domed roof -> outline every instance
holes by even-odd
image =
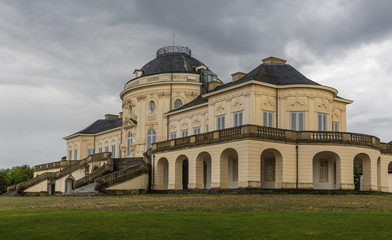
[[[191,57],[191,51],[188,47],[173,46],[169,46],[158,49],[156,58],[144,65],[141,69],[143,72],[142,76],[164,73],[196,73],[195,67],[199,66],[204,64],[195,58]]]

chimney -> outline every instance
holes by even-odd
[[[247,74],[242,72],[241,72],[238,72],[231,74],[232,78],[232,82],[237,82],[235,81],[239,80]]]
[[[119,115],[111,114],[105,114],[105,118],[106,120],[110,119],[110,120],[119,118]]]
[[[261,61],[265,64],[269,64],[273,65],[278,64],[285,64],[286,62],[286,60],[274,57],[271,56],[271,57],[266,58]]]
[[[208,85],[208,92],[213,90],[219,86],[221,86],[223,83],[220,81],[215,81],[213,82],[209,82]]]

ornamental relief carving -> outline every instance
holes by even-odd
[[[340,116],[341,114],[339,109],[333,109],[332,113],[333,121],[340,121]]]
[[[180,124],[180,128],[181,130],[186,129],[188,129],[188,120],[187,119],[183,119]]]
[[[136,127],[136,126],[130,118],[126,117],[123,123],[123,128],[127,129],[131,128]]]
[[[170,131],[173,131],[171,132],[176,131],[177,131],[177,124],[175,123],[171,123],[169,126]]]
[[[148,122],[144,125],[147,127],[151,128],[155,128],[158,124],[158,122]]]
[[[317,112],[321,112],[328,113],[329,111],[329,102],[327,100],[323,100],[319,99],[321,100],[315,101],[315,109]]]
[[[162,91],[157,93],[158,98],[160,98],[169,97],[170,96],[170,92],[166,91],[168,92]]]
[[[232,99],[232,105],[231,110],[232,112],[239,111],[244,109],[243,98],[236,98]]]
[[[304,111],[308,109],[307,105],[302,101],[298,99],[295,99],[295,100],[291,102],[288,106],[287,112],[288,111]]]
[[[263,110],[268,110],[273,111],[275,108],[275,102],[276,100],[272,97],[262,96],[261,99],[260,109]]]
[[[148,97],[145,95],[139,95],[136,97],[138,101],[144,100]]]
[[[199,117],[195,117],[193,120],[193,127],[201,126],[201,121]]]
[[[226,94],[225,96],[216,98],[211,100],[211,103],[214,104],[220,102],[227,101],[237,97],[237,98],[242,96],[243,97],[249,96],[251,92],[250,90],[246,91],[232,91],[231,94]]]
[[[221,115],[226,113],[226,111],[225,104],[221,102],[216,104],[215,105],[215,115]]]

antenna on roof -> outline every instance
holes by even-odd
[[[175,34],[173,32],[173,47],[174,45],[174,40]]]

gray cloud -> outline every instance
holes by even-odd
[[[135,68],[139,68],[155,57],[155,51],[160,47],[172,44],[172,35],[174,31],[176,44],[188,46],[193,50],[193,56],[205,63],[225,81],[229,81],[231,73],[239,71],[248,72],[257,66],[262,58],[273,55],[287,59],[289,63],[314,80],[337,88],[342,96],[354,99],[355,103],[349,107],[349,130],[363,132],[380,136],[385,142],[392,133],[385,130],[392,116],[384,111],[391,100],[387,89],[392,63],[390,43],[392,29],[392,1],[256,1],[145,1],[10,1],[2,0],[0,6],[0,107],[2,114],[0,121],[0,168],[26,163],[31,165],[43,162],[56,161],[65,154],[65,142],[62,137],[82,129],[106,113],[121,112],[119,94]],[[370,64],[357,66],[354,62],[362,63],[366,57],[373,59]],[[362,68],[369,68],[365,73]],[[372,54],[373,47],[376,54]]]

